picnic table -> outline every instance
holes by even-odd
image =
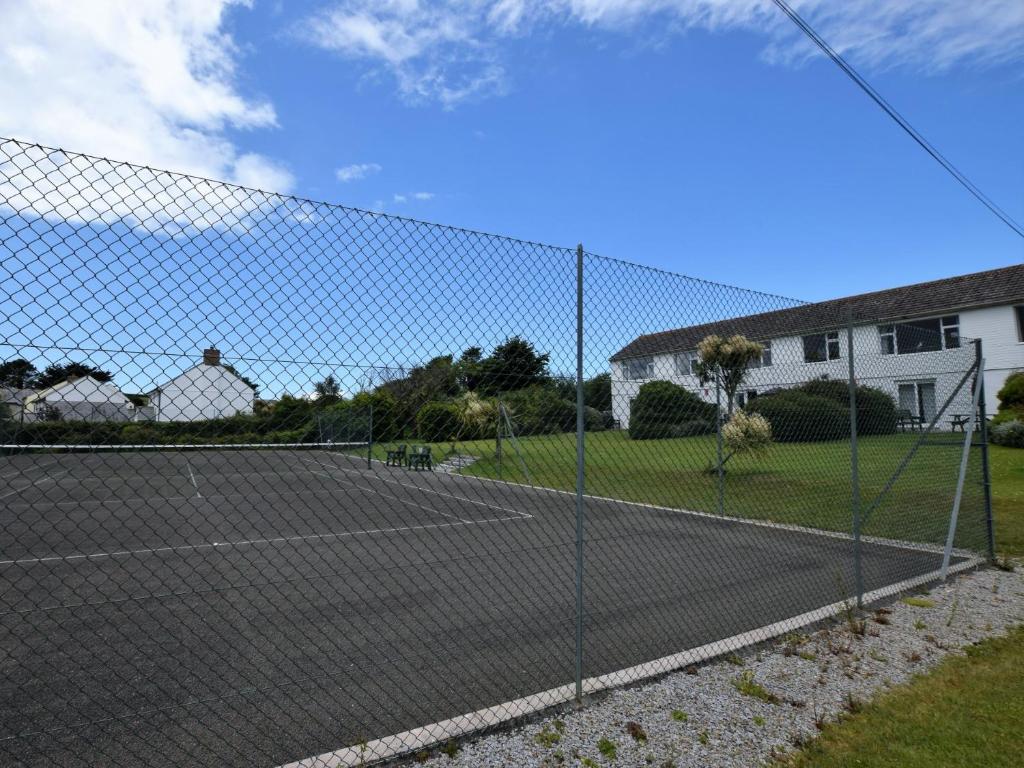
[[[961,414],[957,413],[951,415],[951,427],[954,432],[957,429],[964,433],[966,426],[970,423],[972,416],[975,420],[975,427],[980,426],[980,420],[977,414]]]
[[[897,426],[901,432],[905,432],[908,428],[912,431],[916,431],[922,429],[924,424],[924,419],[920,416],[913,414],[909,409],[899,409],[897,412]]]

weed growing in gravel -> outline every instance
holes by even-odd
[[[588,757],[583,757],[581,760],[581,765],[585,768],[599,768],[598,763],[592,759]]]
[[[415,754],[414,757],[415,762],[420,763],[425,763],[430,757],[430,752],[427,750],[421,750]]]
[[[858,698],[851,692],[847,692],[846,696],[843,703],[843,708],[851,714],[856,714],[862,711],[864,707],[864,702]]]
[[[753,723],[758,726],[763,726],[765,723],[765,718],[759,715],[755,715],[753,718]]]
[[[918,619],[915,620],[913,625],[916,630],[923,630],[927,628],[927,624],[922,620]]]
[[[993,564],[998,570],[1006,572],[1015,572],[1015,563],[1007,556],[1002,557],[996,558]]]
[[[732,679],[731,684],[741,693],[756,698],[767,703],[776,704],[780,703],[778,697],[770,692],[754,680],[754,674],[752,670],[745,670],[739,677]]]
[[[743,666],[744,662],[742,658],[736,653],[732,653],[725,657],[726,661],[736,666]]]
[[[954,620],[959,607],[960,593],[960,581],[958,580],[955,585],[954,595],[948,620],[947,619],[946,626],[948,627],[952,626]]]
[[[688,715],[686,712],[676,709],[671,711],[671,718],[675,721],[684,723],[688,721]]]
[[[458,743],[453,739],[449,739],[442,748],[441,752],[449,757],[449,759],[454,759],[457,755],[460,749]]]
[[[616,759],[617,753],[617,747],[614,741],[607,738],[601,738],[597,744],[597,748],[602,755],[611,760]]]
[[[814,652],[805,650],[798,653],[799,658],[808,661],[815,661],[818,655]]]
[[[935,607],[935,601],[926,598],[916,597],[906,597],[901,601],[905,604],[914,607],[927,609]]]
[[[561,737],[561,733],[555,725],[556,730],[550,730],[546,722],[539,733],[534,735],[534,740],[537,744],[546,748],[552,748],[560,742]],[[564,723],[563,728],[564,731]]]
[[[644,728],[637,722],[630,721],[626,723],[625,727],[628,734],[637,742],[642,743],[646,743],[648,737]]]
[[[675,764],[674,760],[670,759],[663,762],[658,768],[676,768],[676,764]]]
[[[702,730],[698,735],[698,741],[703,745],[707,746],[710,740],[709,734],[707,730]]]
[[[887,663],[888,659],[876,649],[870,649],[868,653],[869,657],[878,662],[883,663]]]
[[[918,652],[914,651],[904,655],[909,662],[914,663],[921,661],[921,656]]]

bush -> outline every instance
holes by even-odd
[[[832,398],[809,394],[801,389],[779,391],[757,397],[748,405],[747,410],[752,413],[759,413],[769,421],[774,439],[779,442],[802,442],[838,440],[849,436],[849,411]]]
[[[459,439],[463,426],[463,421],[459,408],[452,403],[436,402],[430,402],[420,408],[416,415],[417,434],[420,439],[429,442],[448,442]]]
[[[990,432],[990,440],[993,444],[1015,448],[1024,448],[1024,423],[1017,420],[1013,420],[999,424],[993,427]]]
[[[713,432],[717,409],[715,405],[707,403],[690,391],[676,384],[666,381],[653,381],[642,385],[631,406],[629,433],[631,439],[657,439],[684,436],[704,433],[695,423],[709,423]]]
[[[675,438],[680,438],[705,435],[710,434],[715,432],[715,425],[713,420],[692,420],[673,425],[670,428],[668,437]]]
[[[497,407],[495,401],[482,398],[473,392],[468,392],[455,399],[454,404],[459,411],[462,424],[462,439],[469,440],[493,438],[497,431]]]
[[[576,412],[575,403],[561,398],[553,389],[543,386],[536,386],[505,394],[502,399],[503,404],[508,408],[517,435],[550,434],[575,431]]]
[[[1007,377],[1003,385],[999,390],[997,394],[999,401],[999,410],[1013,409],[1016,408],[1024,409],[1024,371],[1019,371],[1011,374]]]
[[[585,406],[584,411],[584,418],[585,430],[589,432],[604,431],[608,427],[604,412],[598,409],[589,406]]]
[[[725,445],[733,453],[758,453],[763,451],[772,443],[772,432],[770,424],[761,414],[736,411],[722,429],[722,437]]]
[[[858,434],[863,436],[870,435],[893,434],[897,431],[897,407],[893,398],[881,390],[865,386],[857,386],[855,397],[857,408],[857,426]],[[832,400],[844,408],[849,408],[849,390],[847,382],[839,379],[816,379],[802,385],[796,389],[807,394]]]

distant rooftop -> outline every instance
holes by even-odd
[[[613,355],[611,362],[636,357],[694,350],[703,338],[712,334],[724,336],[740,334],[756,341],[835,329],[843,325],[851,315],[855,322],[893,322],[906,319],[952,313],[971,308],[1024,302],[1024,264],[802,305],[791,308],[744,316],[640,336]]]

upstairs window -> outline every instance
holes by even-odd
[[[652,357],[643,357],[626,360],[622,364],[623,376],[625,380],[642,380],[649,379],[653,377],[654,362]]]
[[[675,363],[676,373],[680,375],[697,375],[697,366],[699,362],[699,354],[695,351],[682,352],[675,356]]]
[[[1024,306],[1018,306],[1014,308],[1017,326],[1018,335],[1018,339],[1020,342],[1024,342]]]
[[[878,326],[881,354],[908,354],[960,348],[959,321],[958,314],[945,317],[911,321],[904,323]]]
[[[762,352],[759,358],[752,360],[747,364],[747,368],[753,368],[770,367],[772,364],[772,344],[770,339],[766,341],[759,342],[763,348]]]
[[[822,362],[840,359],[840,345],[838,331],[833,332],[807,335],[803,337],[804,359],[807,363]]]

